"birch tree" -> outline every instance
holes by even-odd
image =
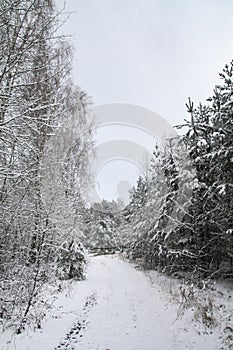
[[[78,191],[81,199],[81,177],[87,175],[87,160],[89,151],[91,147],[91,123],[87,117],[89,100],[86,94],[78,87],[74,87],[70,78],[72,52],[65,38],[57,34],[60,24],[59,15],[52,0],[3,0],[0,4],[0,145],[0,261],[1,275],[0,279],[1,299],[1,307],[3,319],[9,319],[14,313],[20,321],[18,327],[19,333],[29,317],[40,289],[51,274],[49,267],[56,263],[56,257],[62,244],[61,227],[53,218],[50,208],[46,204],[42,195],[43,158],[47,143],[57,130],[65,125],[65,121],[71,114],[77,121],[76,141],[71,145],[69,154],[58,161],[63,161],[63,181],[71,190],[73,185],[72,203],[77,216],[79,205],[74,203]],[[75,152],[78,154],[76,162],[70,158]],[[60,213],[60,223],[65,214],[64,208]],[[52,210],[58,212],[61,208],[56,207]],[[62,190],[66,191],[63,185]]]

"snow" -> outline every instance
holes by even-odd
[[[42,323],[42,329],[29,329],[20,335],[13,335],[12,331],[8,330],[0,336],[0,350],[61,350],[65,349],[98,350],[145,350],[202,349],[219,350],[221,341],[218,327],[205,329],[193,320],[193,311],[189,309],[179,314],[180,306],[174,296],[177,291],[169,278],[155,272],[146,273],[140,271],[123,259],[116,256],[99,256],[90,258],[87,277],[86,281],[68,283],[66,290],[59,294],[53,306]]]
[[[219,192],[218,190],[219,195],[226,195],[226,184],[222,184],[218,186]]]

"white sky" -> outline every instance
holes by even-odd
[[[74,80],[91,95],[95,105],[113,102],[125,102],[140,105],[151,109],[158,113],[173,125],[181,122],[186,115],[185,103],[189,95],[196,103],[203,102],[211,95],[214,85],[219,82],[218,73],[233,57],[233,0],[66,0],[66,10],[74,12],[68,20],[63,29],[65,33],[74,35],[72,42],[75,49],[74,66]],[[63,5],[63,0],[57,0],[59,8]]]
[[[79,85],[93,98],[94,105],[108,104],[113,102],[128,103],[148,108],[157,113],[172,125],[181,124],[187,116],[185,105],[189,95],[195,103],[204,102],[212,93],[214,85],[220,82],[218,74],[222,69],[233,57],[233,0],[66,0],[66,11],[72,13],[62,29],[63,33],[74,35],[71,41],[74,48],[74,65],[73,74],[74,82]],[[133,186],[140,164],[133,166],[132,162],[118,161],[118,163],[114,160],[106,164],[96,176],[96,189],[100,197],[108,199],[116,198],[117,188],[126,181]],[[97,139],[101,144],[101,136],[105,142],[107,134],[112,139],[116,130],[108,129],[104,134],[100,129]],[[56,0],[59,8],[63,6],[64,0]],[[121,138],[124,133],[122,129],[114,139]],[[141,134],[141,138],[146,149],[146,139]],[[134,137],[138,133],[134,129]]]

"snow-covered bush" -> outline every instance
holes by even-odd
[[[64,242],[61,247],[59,253],[57,260],[57,276],[62,280],[75,278],[73,279],[81,280],[85,279],[85,266],[86,262],[85,255],[85,250],[81,242],[76,242],[72,238],[72,240]]]

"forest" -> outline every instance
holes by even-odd
[[[72,49],[68,39],[60,34],[61,18],[52,0],[2,0],[0,4],[0,163],[0,322],[2,329],[14,325],[17,333],[21,333],[26,323],[35,322],[35,310],[41,301],[40,294],[45,285],[53,285],[60,280],[74,279],[81,280],[85,278],[86,255],[90,252],[119,252],[145,270],[155,270],[196,283],[201,288],[210,280],[219,278],[229,280],[233,278],[233,106],[233,61],[227,63],[220,74],[221,84],[215,86],[211,96],[205,103],[195,106],[189,97],[187,104],[187,117],[182,125],[176,127],[182,131],[179,137],[168,140],[164,150],[155,145],[148,176],[138,178],[137,185],[130,190],[130,202],[124,207],[115,201],[105,201],[87,206],[85,194],[92,181],[89,172],[89,160],[93,150],[92,136],[94,121],[91,115],[92,98],[72,81]]]

